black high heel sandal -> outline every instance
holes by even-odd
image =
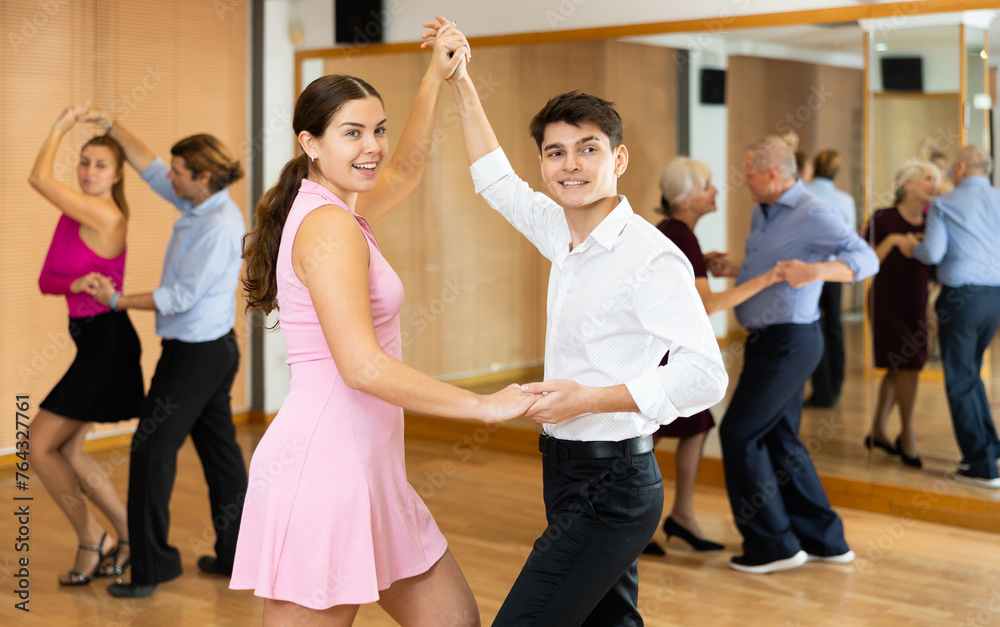
[[[899,455],[900,453],[898,446],[887,444],[875,438],[870,434],[864,437],[864,445],[866,449],[871,450],[873,447],[881,449],[891,456]]]
[[[922,468],[922,461],[919,455],[912,457],[910,457],[904,453],[900,443],[900,439],[898,436],[895,441],[894,446],[903,463],[905,465],[917,468]]]
[[[131,554],[121,566],[117,565],[117,558],[120,552],[122,545],[130,546],[128,541],[123,540],[119,540],[117,545],[107,554],[108,562],[105,566],[96,576],[101,577],[121,577],[130,565],[131,559]]]
[[[86,573],[73,569],[68,572],[69,580],[67,581],[59,580],[59,584],[65,586],[80,586],[89,584],[105,565],[110,554],[104,554],[102,549],[104,542],[107,537],[106,531],[97,546],[78,545],[77,560],[81,551],[98,552],[98,562],[90,573]]]
[[[699,538],[692,533],[687,529],[668,516],[664,523],[663,528],[667,536],[668,540],[675,535],[683,539],[696,551],[716,551],[724,549],[724,545]]]

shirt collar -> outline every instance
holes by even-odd
[[[975,176],[970,176],[960,181],[956,187],[973,186],[984,186],[988,187],[991,186],[988,177],[981,175],[973,175]]]
[[[808,187],[813,188],[819,188],[830,189],[834,188],[834,184],[832,180],[827,178],[821,177],[814,177]]]
[[[804,184],[801,180],[798,180],[787,190],[769,207],[769,211],[773,212],[773,210],[780,207],[789,208],[794,208],[804,194],[809,194]]]
[[[592,238],[606,249],[611,250],[627,223],[633,213],[633,211],[625,196],[618,195],[618,204],[609,215],[604,218],[601,222],[591,233],[588,239]]]
[[[226,205],[230,201],[230,197],[228,193],[228,188],[224,188],[213,194],[207,199],[196,207],[193,206],[186,214],[189,215],[199,217],[209,214]]]

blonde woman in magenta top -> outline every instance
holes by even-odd
[[[52,173],[60,141],[81,118],[86,108],[69,108],[60,115],[43,144],[28,182],[61,212],[39,279],[42,294],[65,296],[69,311],[69,331],[78,351],[68,371],[45,398],[31,425],[31,460],[45,486],[74,528],[79,545],[74,567],[58,581],[63,585],[86,585],[96,576],[120,576],[128,564],[128,531],[125,508],[106,474],[81,447],[94,422],[116,422],[137,416],[143,399],[143,379],[139,360],[141,350],[139,339],[126,313],[113,311],[92,299],[97,274],[111,277],[121,289],[124,273],[128,208],[123,194],[123,153],[117,142],[105,136],[94,137],[83,145],[76,171],[80,192],[60,183]],[[109,519],[118,537],[117,544],[89,510],[84,495]]]

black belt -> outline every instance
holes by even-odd
[[[556,459],[600,459],[620,457],[625,457],[647,453],[653,451],[654,445],[652,436],[644,436],[621,441],[578,441],[557,439],[541,433],[539,439],[539,449],[543,456]]]
[[[202,344],[213,341],[217,341],[223,339],[231,337],[235,338],[235,330],[231,328],[231,330],[219,338],[215,340],[211,340],[204,342],[186,342],[182,340],[177,339],[173,339],[161,338],[161,345],[186,344]]]

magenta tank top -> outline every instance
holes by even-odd
[[[60,218],[55,230],[39,279],[39,286],[43,294],[66,295],[70,318],[91,317],[111,310],[95,300],[87,293],[72,294],[69,286],[78,278],[91,272],[98,272],[112,279],[118,291],[123,290],[124,271],[126,255],[125,250],[114,259],[107,259],[98,255],[85,244],[78,233],[81,224],[64,214]]]

